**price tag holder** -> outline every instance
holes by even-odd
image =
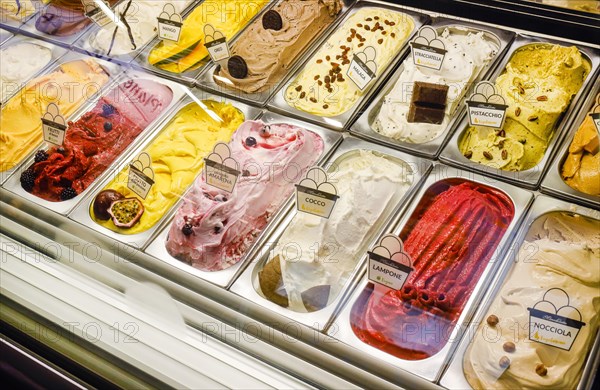
[[[158,26],[159,38],[166,40],[177,42],[179,41],[183,24],[181,15],[176,12],[175,8],[172,3],[167,3],[164,7],[162,13],[157,17],[158,22]]]
[[[482,81],[475,86],[475,91],[466,102],[468,113],[469,122],[471,126],[488,127],[499,129],[503,127],[506,116],[506,111],[508,107],[503,96],[498,93],[495,86],[491,83],[486,81]]]
[[[146,152],[142,152],[135,161],[130,164],[129,169],[128,182],[127,187],[142,199],[146,199],[147,195],[154,184],[154,172],[152,168],[150,157]]]
[[[240,174],[239,165],[231,156],[231,152],[229,146],[224,143],[219,143],[215,145],[212,153],[205,159],[204,178],[206,183],[211,186],[220,189],[232,194]]]
[[[89,1],[83,0],[83,3],[85,12],[85,16],[92,20],[94,23],[100,27],[103,27],[107,25],[112,21],[110,16],[105,13],[94,1],[88,0]],[[103,3],[107,6],[105,7],[111,8],[107,1],[103,0]]]
[[[327,219],[329,218],[336,203],[339,198],[336,187],[332,183],[328,182],[328,177],[326,172],[320,167],[314,167],[309,170],[306,177],[300,183],[296,185],[296,203],[298,211],[318,216]]]
[[[370,46],[365,48],[363,52],[356,53],[353,57],[348,70],[347,75],[361,91],[365,90],[368,86],[376,77],[377,68],[376,59],[376,49]]]
[[[576,339],[582,327],[586,325],[582,320],[581,314],[577,308],[570,306],[569,294],[560,288],[553,288],[546,291],[544,295],[543,300],[536,303],[533,308],[526,308],[529,312],[529,340],[564,350],[569,351]]]
[[[227,59],[231,56],[225,35],[221,31],[216,30],[212,25],[208,24],[204,27],[205,39],[205,45],[211,57],[214,62],[218,62],[223,61]]]
[[[419,67],[427,68],[437,70],[441,70],[447,51],[444,42],[438,38],[437,30],[429,26],[422,26],[416,37],[410,42],[413,60],[414,64]]]
[[[65,120],[60,114],[58,106],[54,103],[50,103],[47,108],[46,113],[41,117],[44,140],[49,143],[58,146],[62,146],[63,144],[67,127]]]
[[[390,290],[400,291],[410,275],[414,270],[412,266],[412,261],[409,255],[404,251],[402,241],[397,237],[393,235],[387,235],[382,238],[377,246],[373,250],[368,252],[369,257],[368,274],[368,280],[375,284],[376,289],[384,293]]]

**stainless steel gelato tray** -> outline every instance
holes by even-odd
[[[42,1],[36,0],[17,1],[17,0],[9,1],[11,0],[7,0],[2,2],[0,9],[0,27],[10,31],[17,32],[22,24],[37,13],[43,5]]]
[[[61,57],[68,52],[65,48],[23,36],[15,36],[0,46],[0,52],[3,56],[7,55],[6,51],[13,47],[20,45],[28,46],[27,50],[32,46],[36,46],[40,49],[46,49],[45,53],[35,52],[15,53],[16,57],[30,58],[22,63],[19,60],[11,65],[18,67],[22,65],[31,66],[33,61],[30,56],[34,55],[41,61],[39,66],[33,66],[33,71],[23,78],[18,74],[25,71],[22,68],[13,70],[4,68],[0,70],[3,79],[1,83],[0,101],[0,105],[4,104],[11,97],[23,88],[27,82],[39,74],[43,73],[47,68],[52,66]],[[17,73],[13,79],[10,75],[11,71]]]
[[[544,154],[533,167],[521,170],[504,170],[499,168],[505,166],[512,169],[510,164],[525,166],[534,163],[529,161],[527,150],[536,150],[536,144],[544,143],[542,136],[535,135],[522,125],[514,126],[513,135],[506,136],[506,124],[500,129],[479,127],[470,134],[468,116],[464,114],[452,137],[440,155],[440,160],[449,164],[484,173],[511,183],[516,183],[530,189],[537,189],[557,145],[560,141],[592,84],[600,62],[600,51],[592,47],[551,39],[519,35],[512,45],[504,59],[490,80],[494,81],[505,72],[507,65],[514,56],[527,50],[533,51],[537,48],[545,48],[555,45],[566,47],[576,47],[591,69],[580,88],[570,102],[565,102],[566,107],[564,111],[555,113],[541,110],[535,106],[549,100],[547,95],[553,93],[553,88],[545,88],[549,91],[539,91],[543,87],[532,81],[523,81],[519,77],[512,80],[519,85],[511,85],[509,93],[518,102],[515,107],[509,106],[506,112],[506,120],[519,124],[514,118],[520,118],[543,130],[551,132]],[[464,156],[460,149],[460,145],[476,135],[481,137],[481,151],[477,149],[466,151]],[[470,160],[476,158],[492,161],[489,165]],[[557,120],[552,120],[551,116],[557,114]],[[546,127],[540,122],[549,121]],[[563,69],[571,69],[565,64]],[[555,99],[560,104],[560,96]],[[530,109],[526,103],[532,103]],[[545,129],[553,123],[555,125]],[[546,74],[543,79],[550,76]]]
[[[158,17],[166,4],[175,5],[174,10],[180,14],[184,14],[195,5],[196,0],[168,0],[152,1],[124,0],[115,6],[114,12],[121,23],[117,24],[113,22],[103,27],[94,25],[90,28],[73,43],[73,49],[89,55],[101,58],[109,58],[117,62],[128,64],[138,55],[145,46],[156,38],[157,34]]]
[[[245,268],[250,260],[256,257],[259,251],[291,207],[293,196],[289,196],[274,214],[270,216],[267,224],[262,231],[252,238],[252,242],[248,244],[248,248],[242,255],[239,261],[227,268],[217,271],[208,271],[202,270],[172,256],[167,250],[166,246],[173,219],[165,219],[162,226],[156,231],[160,232],[146,248],[145,252],[168,264],[221,287],[228,288]],[[316,165],[322,165],[333,152],[343,137],[338,133],[303,122],[266,111],[258,119],[267,124],[275,124],[282,123],[300,127],[311,131],[319,135],[324,142],[324,148],[322,153],[316,161]],[[184,196],[173,209],[171,215],[175,215],[185,198]],[[216,259],[206,259],[210,261]]]
[[[34,37],[61,46],[69,48],[96,23],[81,12],[85,9],[82,3],[78,5],[82,8],[78,10],[70,9],[76,5],[69,5],[53,4],[50,2],[39,9],[39,11],[20,26],[20,33]],[[114,13],[114,6],[124,0],[116,0],[112,6],[105,9],[99,8],[98,14],[102,14],[108,20],[114,21],[117,17]]]
[[[598,299],[598,263],[600,212],[542,195],[537,197],[527,217],[495,277],[473,320],[465,330],[465,334],[440,381],[441,385],[449,389],[466,389],[486,387],[505,388],[516,388],[528,386],[534,388],[565,388],[590,389],[599,362],[600,342],[597,332],[598,313],[594,311],[594,304]],[[590,321],[577,332],[573,331],[574,341],[559,336],[548,344],[541,344],[528,332],[539,328],[537,314],[527,308],[542,309],[536,301],[548,298],[550,302],[566,294],[569,301],[566,305],[573,305],[586,318],[591,312],[595,319],[595,324]],[[569,240],[579,235],[578,240],[589,234],[596,235],[587,245]],[[500,355],[514,362],[505,369],[499,366]],[[561,348],[554,348],[559,341],[569,343],[573,341],[570,352],[565,350],[566,344]],[[500,293],[504,303],[500,305],[496,300]],[[589,298],[589,293],[595,288],[596,297]],[[555,310],[548,318],[558,320]],[[560,225],[554,228],[558,234],[552,233],[551,228],[556,224]],[[546,333],[540,333],[538,339],[545,337]],[[506,294],[505,288],[510,288],[510,295]],[[591,265],[596,268],[587,269],[585,265]],[[477,371],[473,371],[473,364],[477,364]],[[559,286],[564,292],[556,291]],[[560,252],[562,246],[566,252]]]
[[[47,153],[49,149],[47,144],[40,148],[36,148],[4,184],[5,188],[26,200],[63,215],[68,214],[105,177],[113,173],[112,167],[118,165],[123,158],[149,135],[148,131],[157,123],[170,114],[174,107],[183,96],[185,88],[179,84],[136,71],[129,70],[124,72],[100,94],[96,94],[90,103],[80,108],[69,120],[73,122],[85,117],[109,91],[116,91],[111,96],[111,101],[126,104],[133,109],[128,115],[127,123],[137,120],[148,123],[130,143],[124,145],[121,153],[114,157],[108,153],[98,152],[96,131],[104,131],[109,133],[113,130],[112,121],[108,121],[96,127],[92,123],[80,128],[81,134],[77,135],[78,144],[60,151],[57,147],[52,148],[58,155],[52,156]],[[37,166],[33,176],[27,175],[29,185],[33,185],[35,190],[48,194],[49,198],[59,196],[54,192],[62,189],[60,195],[61,201],[51,201],[43,199],[25,190],[21,183],[22,177],[36,162],[36,156],[41,151],[47,151],[41,162],[49,161],[43,166]],[[141,84],[163,85],[162,94],[172,94],[167,105],[167,97],[157,95],[157,91],[150,95]],[[115,108],[110,104],[104,104],[99,115],[109,119],[115,112]],[[73,180],[78,180],[77,185],[87,186],[82,190],[73,189]],[[118,125],[127,120],[123,117],[119,117]],[[66,134],[71,130],[71,126],[66,126]],[[117,141],[107,147],[114,148]],[[84,178],[83,169],[89,176]],[[125,137],[121,132],[119,140]],[[43,180],[38,176],[44,173]],[[68,164],[63,167],[62,160]],[[166,107],[159,111],[160,107]],[[52,163],[56,165],[55,170]]]
[[[197,107],[202,111],[211,113],[206,115],[211,119],[215,115],[222,121],[226,120],[226,116],[233,115],[227,110],[221,116],[216,110],[220,104],[230,104],[247,120],[253,120],[262,113],[259,109],[202,91],[197,90],[191,91],[186,89],[186,96],[179,102],[172,112],[172,116],[167,117],[153,129],[149,130],[150,135],[134,150],[120,161],[122,162],[114,167],[113,173],[107,177],[69,214],[70,218],[101,233],[121,242],[141,250],[155,234],[164,221],[169,220],[172,216],[180,199],[194,182],[195,177],[185,186],[180,174],[172,172],[180,182],[180,187],[174,184],[166,185],[160,184],[162,189],[149,199],[143,198],[128,188],[128,168],[143,153],[150,149],[159,150],[166,154],[160,157],[153,156],[147,153],[157,164],[153,168],[155,180],[159,180],[156,176],[172,175],[166,170],[189,161],[184,158],[191,155],[183,152],[189,150],[179,140],[170,144],[166,138],[161,147],[154,144],[162,139],[161,135],[171,126],[181,125],[179,132],[188,129],[192,131],[199,126],[210,127],[198,120],[197,116],[192,117],[199,122],[186,124],[178,116],[187,109],[193,107]],[[141,200],[144,208],[156,213],[157,217],[150,217],[154,222],[143,222],[148,225],[146,229],[140,230],[136,233],[129,233],[129,229],[121,229],[117,227],[109,220],[105,222],[92,215],[93,204],[99,192],[109,188],[116,191],[125,193],[124,197],[135,197]],[[167,208],[162,211],[153,206],[152,201],[159,204],[166,199]],[[191,158],[195,161],[207,156],[198,156]],[[215,111],[209,104],[215,103]],[[189,170],[193,172],[193,163]],[[213,145],[206,145],[212,150]],[[173,202],[167,199],[172,196]],[[176,161],[177,157],[184,160]],[[169,150],[173,152],[169,155]]]
[[[586,103],[582,105],[576,118],[571,124],[571,128],[564,139],[563,144],[547,172],[541,186],[541,191],[567,200],[581,203],[589,207],[600,208],[600,194],[586,193],[573,188],[564,181],[562,174],[563,168],[570,155],[569,151],[574,140],[575,135],[580,128],[584,126],[594,125],[591,123],[583,123],[591,120],[589,117],[591,110],[600,113],[600,81],[596,80],[595,84],[588,96]],[[578,156],[585,157],[586,153],[590,155],[589,165],[586,165],[586,169],[590,171],[587,176],[590,182],[595,181],[596,186],[600,186],[600,167],[598,166],[597,159],[593,160],[594,153],[583,148],[588,146],[581,145],[581,150],[574,153],[574,156]],[[578,159],[579,167],[577,174],[580,174],[582,159]],[[592,145],[594,140],[590,140],[588,150]],[[597,144],[596,146],[595,155],[599,153]],[[595,190],[592,188],[585,188],[589,192]],[[580,185],[578,181],[577,186]]]
[[[320,331],[324,330],[357,281],[363,269],[363,254],[373,243],[374,238],[388,225],[398,211],[410,200],[431,168],[431,162],[378,145],[371,144],[353,137],[347,137],[327,164],[328,180],[337,187],[339,197],[328,221],[316,216],[298,212],[295,208],[287,214],[269,240],[256,255],[252,263],[232,286],[231,291],[276,313],[270,320],[277,321],[282,317],[291,319]],[[358,186],[352,194],[343,189],[355,182],[345,184],[338,179],[339,175],[352,175],[354,171],[365,173],[368,167],[373,176],[365,187]],[[293,289],[283,284],[292,280],[303,285]],[[365,209],[363,202],[370,202],[370,208]],[[347,164],[356,164],[351,168],[343,168]],[[280,260],[285,262],[282,272]],[[298,230],[294,225],[302,225]],[[298,268],[291,269],[297,263]]]
[[[268,107],[276,111],[316,123],[337,130],[341,130],[347,127],[361,108],[369,99],[370,95],[378,89],[408,50],[408,42],[421,26],[430,22],[430,16],[388,4],[364,1],[360,1],[351,9],[314,54],[298,68],[295,73],[269,101]],[[356,14],[377,11],[389,13],[394,12],[399,21],[377,20],[377,14],[365,18],[365,22],[373,25],[358,23],[354,26],[345,26]],[[398,42],[398,47],[388,49],[393,51],[388,63],[379,70],[376,57],[382,55],[377,50],[377,46],[386,43],[387,36],[390,42]],[[332,67],[326,76],[317,75],[312,78],[307,73],[311,66],[317,66],[328,62]],[[402,26],[406,24],[412,27],[405,38],[396,37],[395,31],[387,32],[386,28],[391,30],[396,26]],[[343,27],[352,27],[347,29],[350,35],[344,40],[340,38],[339,51],[337,42],[330,42]],[[373,44],[363,37],[360,32],[371,31],[376,27],[382,30],[381,35],[373,36]],[[288,98],[296,105],[323,104],[310,112],[308,108],[302,110],[289,104]],[[352,53],[353,57],[349,59],[348,54],[353,48],[345,45],[349,41],[359,41],[356,48],[364,51]],[[348,72],[351,68],[355,70],[356,80],[361,80],[362,92],[359,86],[353,82]],[[365,66],[351,67],[360,63],[355,60],[355,54]],[[307,85],[299,84],[301,78],[306,78]],[[345,64],[350,64],[346,72],[343,71]],[[404,39],[399,43],[395,38]],[[372,67],[378,68],[374,73]],[[325,52],[331,50],[330,54]],[[365,85],[368,80],[372,80]]]
[[[283,61],[290,61],[286,66],[278,66],[271,71],[266,69],[261,65],[257,66],[259,73],[253,77],[254,81],[247,79],[242,82],[249,87],[237,86],[227,77],[220,76],[215,73],[227,64],[225,59],[222,64],[212,61],[198,77],[196,84],[200,87],[252,104],[262,106],[266,105],[267,101],[298,68],[320,46],[323,41],[336,26],[355,2],[355,0],[341,0],[343,6],[328,26],[323,27],[322,31],[316,33],[313,39],[298,50],[294,50],[292,45],[287,47],[287,51],[275,52],[278,58],[266,60],[267,54],[258,53],[259,61],[269,61],[278,62],[282,60],[279,56],[283,57]],[[298,17],[304,11],[299,7],[302,3],[288,2],[288,8],[280,8],[281,13],[290,13],[282,16],[287,19],[280,35],[276,33],[262,37],[258,35],[256,39],[272,45],[282,45],[281,41],[290,39],[291,24],[298,22],[293,19]],[[278,73],[284,71],[271,82],[267,81],[260,89],[255,86],[258,82],[263,82],[261,77],[268,72]],[[250,24],[230,45],[231,50],[236,45],[242,45],[242,38],[251,32]],[[272,6],[264,10],[254,23],[256,23],[268,12],[280,4],[285,0],[276,0]],[[320,22],[320,17],[308,19],[303,16],[307,23]],[[320,4],[314,3],[305,6],[310,7],[321,6]],[[250,49],[255,50],[259,48],[250,45]],[[310,25],[305,31],[311,31]],[[245,50],[244,53],[255,54]],[[250,87],[257,89],[248,91]]]
[[[473,84],[485,79],[492,72],[503,57],[507,48],[516,36],[513,32],[474,23],[445,18],[434,18],[431,26],[436,29],[438,36],[442,36],[446,30],[451,36],[475,36],[481,33],[482,39],[489,45],[485,48],[492,50],[490,59],[480,67],[471,66],[472,72],[464,73],[464,69],[470,69],[466,63],[461,66],[460,58],[451,62],[456,74],[454,80],[442,72],[426,68],[419,70],[412,63],[413,59],[409,51],[404,61],[382,88],[376,97],[358,119],[350,128],[350,132],[359,137],[430,158],[436,158],[442,149],[464,110],[464,101],[471,92]],[[400,116],[394,117],[404,106],[407,110],[410,103],[414,81],[419,81],[432,83],[441,82],[449,86],[453,93],[448,93],[448,106],[443,123],[439,125],[424,124],[421,126],[431,126],[431,131],[437,134],[432,137],[422,134],[416,137],[404,134],[388,135],[374,129],[375,124],[382,113],[382,108],[389,98],[390,110],[388,118],[389,123],[398,126],[397,120]],[[411,74],[405,74],[406,62],[410,63]],[[418,133],[426,133],[425,128],[414,127]],[[483,56],[474,55],[468,59],[473,63],[473,59],[481,57],[482,62]],[[409,78],[405,83],[403,76]]]
[[[3,29],[0,28],[0,45],[2,45],[6,40],[10,39],[13,35],[10,31]]]
[[[443,165],[437,164],[411,203],[377,242],[383,243],[382,238],[390,234],[404,241],[404,254],[417,250],[424,250],[418,258],[412,258],[412,270],[398,292],[392,294],[388,287],[372,284],[365,273],[356,290],[327,330],[327,334],[363,352],[369,356],[432,381],[437,380],[463,333],[465,327],[500,263],[533,197],[532,192],[504,184],[498,191],[489,178]],[[450,221],[446,218],[462,214],[463,218],[475,213],[479,218],[472,220],[483,223],[476,229],[466,221],[458,222],[452,235],[443,231],[438,234],[436,229],[446,228]],[[488,207],[489,218],[503,218],[484,226],[484,207],[478,207],[473,188],[488,200],[495,196],[496,208]],[[480,245],[469,246],[468,227],[473,235],[488,235],[489,242],[495,239],[496,243],[483,250]],[[462,251],[480,256],[479,263],[469,257],[469,265],[450,267]],[[418,223],[431,206],[438,210],[429,226],[419,226]],[[438,204],[432,203],[440,194],[456,190],[461,186],[469,186],[462,195],[456,192]],[[458,196],[466,196],[472,210],[453,210],[460,202]],[[446,245],[438,246],[427,240],[427,233],[434,239],[452,240]],[[408,238],[412,234],[419,235],[421,242],[415,246]],[[368,264],[368,272],[377,267],[376,263]],[[423,258],[429,258],[428,268],[423,265]],[[512,207],[512,218],[508,219],[508,212]],[[467,283],[475,284],[470,290]],[[411,278],[412,272],[420,276]],[[445,260],[436,262],[436,258]],[[442,269],[446,261],[448,265]]]
[[[8,178],[24,161],[28,161],[28,156],[33,155],[38,147],[44,141],[41,137],[42,125],[41,118],[32,118],[32,112],[39,111],[35,102],[41,100],[47,103],[53,102],[68,108],[61,113],[65,120],[71,120],[79,110],[89,102],[93,100],[109,86],[123,69],[116,64],[100,60],[95,60],[77,53],[69,52],[43,70],[14,96],[2,104],[0,108],[3,112],[2,119],[2,131],[5,139],[7,150],[0,152],[0,184],[4,183]],[[75,68],[81,70],[81,61],[90,64],[88,71],[80,71],[87,76],[81,83],[78,78],[68,79],[62,81],[57,77],[51,76],[57,72],[65,72],[64,67]],[[106,78],[106,82],[101,86],[96,78],[99,74]],[[23,134],[26,126],[29,134]],[[17,108],[24,107],[22,114]],[[25,99],[20,99],[20,94],[24,95]],[[16,146],[21,143],[21,150]],[[97,69],[99,73],[91,73]],[[71,70],[74,75],[78,71]],[[6,109],[11,110],[7,115]]]
[[[260,15],[263,8],[270,8],[270,3],[260,5],[256,2],[234,2],[228,7],[228,1],[220,0],[218,1],[201,1],[188,9],[183,15],[183,21],[182,34],[191,17],[199,17],[201,21],[199,25],[194,26],[197,31],[202,31],[197,40],[191,43],[189,47],[181,47],[182,37],[177,45],[169,41],[164,41],[157,37],[144,47],[131,63],[134,66],[139,67],[163,77],[184,83],[189,86],[194,86],[198,77],[210,61],[210,57],[205,48],[204,28],[216,29],[210,22],[217,17],[223,20],[228,16],[233,14],[232,9],[234,7],[236,15],[245,15],[249,12],[257,11],[239,30],[232,35],[230,40],[234,40],[240,33]],[[161,47],[166,47],[163,58],[153,61],[151,52]],[[187,57],[198,52],[205,55],[196,59]],[[180,72],[181,67],[185,68]]]

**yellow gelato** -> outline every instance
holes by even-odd
[[[161,218],[178,200],[200,172],[203,166],[203,158],[209,154],[217,142],[228,142],[235,131],[244,120],[243,113],[230,104],[204,99],[208,112],[194,102],[181,109],[144,151],[151,157],[151,165],[154,172],[154,183],[145,199],[140,199],[144,207],[144,211],[138,223],[128,229],[116,227],[112,220],[101,220],[97,218],[92,207],[90,207],[90,215],[98,224],[121,234],[134,234],[143,232],[153,227]],[[129,168],[125,168],[102,190],[113,190],[128,198],[137,197],[137,195],[127,187]]]
[[[178,42],[162,41],[151,50],[148,59],[149,63],[164,70],[174,73],[181,73],[198,68],[204,64],[208,54],[205,44],[206,40],[205,32],[218,31],[229,40],[249,22],[264,6],[269,0],[238,0],[234,1],[228,0],[206,0],[197,7],[185,18]]]
[[[468,129],[459,146],[462,153],[472,161],[496,168],[509,171],[520,171],[533,168],[543,157],[549,143],[553,137],[556,125],[568,107],[574,95],[579,91],[591,69],[591,65],[575,46],[570,47],[541,43],[524,46],[515,51],[505,70],[496,80],[496,85],[508,105],[504,127],[498,131],[494,129],[481,127],[472,127]]]
[[[308,62],[304,69],[290,85],[285,92],[285,100],[294,108],[313,114],[326,117],[336,116],[349,110],[364,93],[346,75],[355,54],[359,54],[367,62],[374,61],[376,65],[376,77],[380,75],[397,55],[414,28],[414,20],[406,14],[376,7],[366,7],[359,10],[347,19]],[[374,48],[375,56],[370,55],[373,51],[369,48]]]
[[[594,123],[592,116],[588,114],[578,130],[575,134],[568,150],[568,155],[561,168],[561,175],[566,184],[578,191],[592,195],[600,196],[600,145],[599,134]],[[591,113],[600,113],[600,103],[592,108]],[[595,101],[600,102],[600,95],[598,95]]]
[[[65,118],[70,115],[103,86],[108,82],[109,76],[97,62],[91,59],[70,61],[59,66],[55,71],[32,80],[2,107],[0,119],[0,171],[5,171],[12,168],[42,142],[43,138],[41,118],[46,111],[49,104],[54,103],[58,106],[61,114]]]

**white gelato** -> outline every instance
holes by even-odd
[[[146,45],[150,40],[154,39],[158,32],[158,17],[162,12],[165,4],[172,4],[177,13],[181,13],[192,0],[172,0],[168,1],[158,0],[149,1],[127,0],[119,4],[115,10],[115,14],[119,16],[119,24],[113,22],[102,28],[95,34],[90,37],[89,43],[91,47],[100,52],[111,55],[124,55],[132,52]]]
[[[25,42],[6,46],[0,50],[0,101],[3,101],[15,92],[21,89],[28,80],[50,62],[52,58],[52,51],[47,47],[35,43]]]
[[[338,158],[339,163],[330,172],[330,180],[336,187],[339,198],[329,219],[322,218],[304,213],[297,214],[280,239],[277,247],[271,254],[270,258],[279,257],[283,284],[289,301],[289,309],[298,312],[307,312],[302,297],[302,293],[314,287],[330,286],[328,304],[336,298],[366,250],[365,246],[371,241],[379,223],[409,188],[413,180],[413,173],[410,167],[405,163],[378,155],[370,151],[361,151],[351,156],[344,155]]]
[[[484,320],[464,358],[464,370],[469,383],[475,388],[498,389],[573,389],[577,387],[585,361],[598,329],[600,301],[600,221],[560,212],[555,212],[541,216],[535,221],[520,249],[516,264],[511,271],[484,318],[494,315],[498,318],[498,323],[492,327]],[[585,323],[569,351],[529,340],[529,307],[577,319]],[[510,366],[503,369],[499,363],[504,356],[510,360]],[[555,288],[563,290],[566,294],[558,300]],[[514,351],[506,350],[506,343],[514,343]],[[550,297],[546,293],[551,290],[554,296]]]
[[[416,143],[423,143],[431,141],[440,136],[446,129],[462,98],[481,71],[492,59],[498,53],[498,47],[484,37],[484,33],[452,34],[446,28],[439,38],[445,45],[447,51],[441,71],[415,66],[411,55],[403,63],[404,70],[393,88],[385,98],[379,114],[372,126],[373,130],[385,136],[405,142]],[[413,85],[415,81],[449,85],[445,119],[442,124],[414,123],[408,123],[407,117],[411,101]]]

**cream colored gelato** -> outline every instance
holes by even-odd
[[[472,34],[451,33],[446,28],[439,38],[444,44],[447,51],[441,70],[437,70],[416,66],[411,55],[404,61],[402,73],[390,93],[385,97],[378,116],[372,126],[373,130],[385,136],[405,142],[416,143],[423,143],[431,141],[440,136],[446,129],[465,93],[482,70],[498,52],[498,47],[490,41],[486,39],[483,32]],[[416,81],[447,85],[449,88],[444,120],[442,124],[422,123],[409,123],[407,117],[411,101],[413,85]]]
[[[316,311],[330,304],[339,294],[364,253],[368,244],[386,213],[398,197],[406,192],[413,180],[412,170],[406,163],[379,155],[373,152],[361,150],[338,157],[336,168],[331,174],[340,197],[335,206],[329,219],[303,213],[296,215],[278,242],[277,246],[270,255],[270,261],[261,272],[260,281],[263,294],[272,301],[297,312]]]
[[[8,96],[21,89],[26,81],[50,62],[52,58],[52,50],[45,46],[31,42],[21,42],[21,43],[10,45],[0,50],[0,101],[4,101]]]
[[[561,212],[553,212],[540,217],[533,223],[519,252],[517,261],[485,316],[485,320],[478,330],[472,343],[464,356],[464,370],[469,383],[475,388],[500,389],[573,389],[577,387],[585,361],[598,329],[600,300],[600,221]],[[559,314],[561,307],[570,306],[578,309],[584,324],[569,351],[529,340],[529,309],[544,300],[547,290],[561,288],[568,296],[569,302],[554,303]]]

